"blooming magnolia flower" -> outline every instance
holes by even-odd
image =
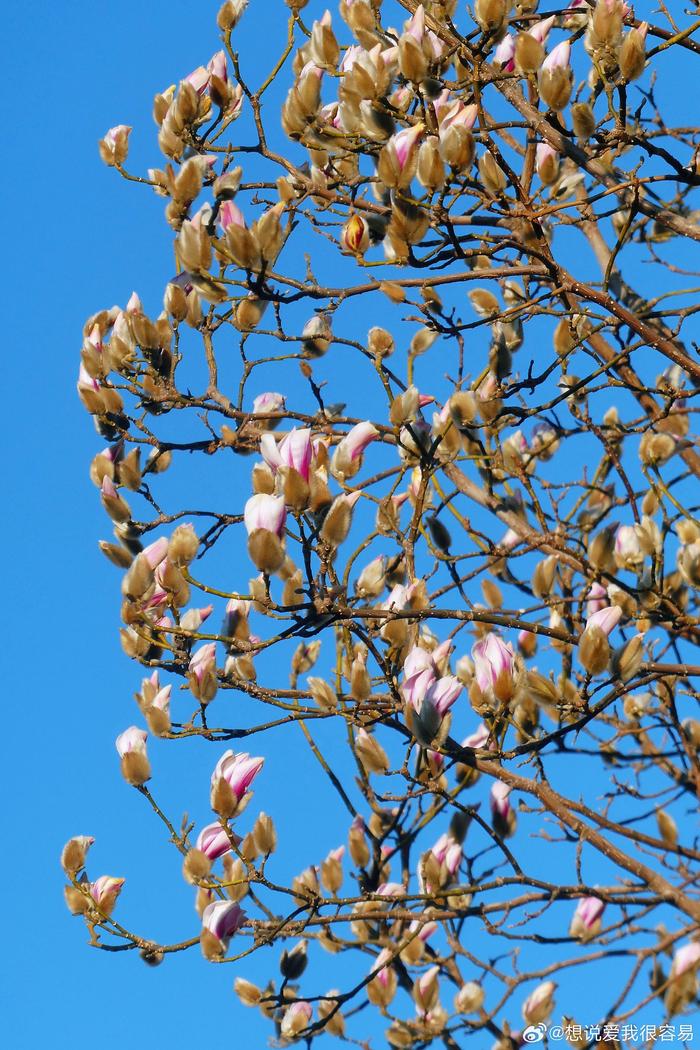
[[[216,900],[205,907],[202,916],[202,931],[212,935],[208,939],[211,947],[216,954],[222,954],[227,950],[231,937],[238,931],[247,917],[238,904],[232,901]],[[206,942],[203,938],[203,949]]]
[[[644,559],[644,552],[641,541],[639,529],[634,525],[626,526],[619,526],[616,534],[614,547],[615,559],[620,568],[634,569],[641,565]]]
[[[278,444],[272,434],[266,433],[261,439],[260,446],[261,456],[275,474],[283,466],[291,467],[298,471],[305,481],[309,480],[310,467],[313,453],[311,438],[311,432],[308,428],[299,430],[295,428]]]
[[[595,897],[587,897],[579,900],[569,929],[570,936],[579,938],[584,941],[595,937],[599,932],[601,924],[600,920],[605,907],[604,902]]]
[[[229,816],[239,810],[246,799],[248,789],[264,764],[264,758],[251,756],[247,753],[235,754],[230,748],[221,756],[216,765],[211,778],[211,803],[214,810],[222,815]]]
[[[472,649],[472,656],[476,681],[483,695],[492,702],[494,698],[505,702],[512,698],[517,674],[517,662],[512,646],[493,632],[489,632],[485,637],[476,642]]]
[[[283,535],[286,518],[286,511],[284,498],[280,496],[274,496],[262,493],[258,493],[251,497],[246,503],[244,510],[244,522],[249,535],[259,529],[265,530],[273,533],[279,537]]]
[[[111,915],[117,899],[125,882],[125,878],[119,878],[105,875],[100,877],[90,884],[90,894],[100,911],[107,916]]]

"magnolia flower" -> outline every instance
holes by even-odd
[[[280,496],[274,496],[262,493],[258,493],[250,498],[246,503],[244,510],[244,522],[249,536],[259,529],[271,532],[279,537],[283,534],[286,520],[286,511],[284,498]]]
[[[193,654],[188,665],[190,687],[195,698],[204,704],[210,702],[216,694],[217,689],[216,666],[216,642],[202,644]]]
[[[522,1015],[528,1025],[538,1024],[546,1020],[551,1013],[554,1005],[553,995],[557,984],[553,981],[546,981],[539,984],[526,1000],[522,1008]]]
[[[215,75],[222,81],[226,82],[228,78],[227,73],[226,55],[225,51],[220,50],[213,55],[207,66],[207,70],[210,75]]]
[[[462,684],[456,676],[449,675],[443,677],[432,683],[427,691],[425,699],[427,703],[433,707],[442,718],[457,700],[462,688]]]
[[[590,615],[586,623],[586,630],[594,628],[600,629],[607,638],[622,617],[622,609],[618,606],[607,606],[599,609]]]
[[[125,879],[105,875],[100,877],[90,884],[89,891],[98,908],[104,915],[109,916],[112,912],[125,881]]]
[[[604,902],[595,897],[587,897],[579,900],[570,925],[569,932],[570,936],[586,941],[591,939],[599,933],[601,925],[600,920],[605,907]]]
[[[570,61],[570,56],[571,46],[569,40],[565,40],[556,45],[544,61],[542,65],[542,69],[550,72],[556,69],[569,67]]]
[[[121,760],[121,769],[124,779],[133,786],[141,786],[152,776],[146,748],[147,733],[135,726],[131,726],[116,738],[116,748]]]
[[[228,947],[231,937],[238,931],[245,920],[246,916],[238,904],[232,901],[216,900],[206,906],[202,914],[202,928],[201,941],[204,954],[210,959],[224,954]]]
[[[490,802],[491,809],[494,816],[498,816],[505,820],[511,814],[511,808],[509,798],[512,788],[501,781],[497,780],[491,787]]]
[[[366,988],[368,997],[373,1004],[385,1008],[389,1005],[395,995],[398,981],[396,973],[392,966],[393,954],[390,948],[384,948],[377,957],[372,968],[373,976]]]
[[[431,852],[441,866],[444,865],[445,871],[450,877],[454,876],[458,869],[462,859],[462,846],[452,838],[449,834],[445,833],[437,841],[432,847]]]
[[[378,432],[371,422],[367,421],[355,425],[339,443],[335,451],[331,464],[331,473],[342,480],[353,477],[358,471],[362,461],[362,456],[367,447],[377,436]]]
[[[231,843],[226,831],[219,822],[215,822],[204,827],[197,837],[196,844],[196,848],[203,853],[210,861],[214,861],[231,850]]]
[[[680,977],[689,972],[693,972],[700,967],[700,941],[694,941],[682,946],[674,953],[671,969],[671,977],[676,978]]]
[[[370,246],[370,229],[366,220],[360,214],[354,213],[343,227],[340,238],[342,250],[349,254],[364,254]]]
[[[120,758],[124,758],[125,755],[132,752],[138,752],[146,755],[146,747],[147,733],[135,726],[131,726],[116,738],[116,748]]]
[[[260,449],[262,457],[275,474],[283,466],[294,468],[302,477],[305,481],[309,480],[310,467],[313,453],[310,428],[298,430],[295,428],[278,444],[272,434],[267,433],[261,438]]]
[[[620,568],[635,569],[641,565],[644,559],[644,552],[641,541],[639,529],[635,525],[623,526],[618,528],[615,538],[614,551],[616,562]]]
[[[587,596],[586,609],[588,618],[608,605],[608,596],[606,588],[598,582],[593,582]]]
[[[436,671],[432,656],[429,652],[420,646],[414,646],[410,651],[405,659],[403,669],[404,679],[401,689],[403,699],[419,712],[428,689],[436,679]]]
[[[90,848],[94,843],[95,839],[91,836],[87,836],[82,835],[72,837],[65,845],[61,854],[61,864],[65,872],[70,875],[74,876],[84,867],[87,854]]]
[[[474,749],[483,749],[496,750],[497,748],[495,740],[490,740],[491,734],[487,726],[482,722],[476,730],[462,741],[462,747],[468,747]]]
[[[297,1000],[290,1005],[286,1010],[282,1019],[280,1030],[280,1034],[283,1038],[290,1039],[294,1039],[309,1026],[313,1015],[313,1010],[311,1004],[303,1000]]]
[[[266,413],[276,413],[284,411],[286,400],[285,396],[280,393],[274,392],[264,392],[256,397],[253,402],[253,414]]]
[[[515,38],[507,33],[495,49],[493,57],[493,61],[499,65],[503,71],[512,72],[515,70]]]
[[[218,222],[224,231],[233,225],[238,227],[245,228],[246,224],[243,214],[239,207],[232,200],[226,200],[221,205],[218,214]]]
[[[104,137],[99,143],[100,154],[103,161],[109,166],[121,165],[126,159],[128,152],[128,139],[133,127],[125,125],[118,125],[109,129]]]
[[[252,757],[247,753],[235,754],[230,748],[221,756],[216,765],[211,778],[211,803],[213,810],[223,816],[231,816],[242,807],[247,798],[248,789],[264,764],[264,757]]]
[[[494,698],[501,701],[506,701],[512,699],[517,673],[517,662],[512,646],[492,631],[472,647],[472,656],[476,681],[483,695],[493,703]]]

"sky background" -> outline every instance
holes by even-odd
[[[103,445],[74,395],[83,322],[89,313],[126,300],[136,288],[152,316],[158,313],[169,264],[162,198],[125,183],[99,161],[96,142],[111,124],[133,124],[130,166],[136,171],[161,164],[150,113],[152,96],[208,59],[219,47],[214,19],[217,3],[169,1],[102,3],[68,0],[58,4],[6,4],[4,71],[13,99],[9,143],[1,173],[4,207],[4,315],[6,407],[2,430],[6,484],[5,613],[12,640],[6,655],[6,713],[1,745],[6,781],[4,886],[6,965],[0,1035],[12,1050],[31,1050],[49,1035],[56,1050],[74,1046],[76,1030],[89,1043],[98,1031],[101,1050],[122,1047],[126,1025],[158,1037],[156,1046],[180,1046],[196,1036],[203,1044],[235,1031],[250,1047],[263,1046],[272,1030],[256,1011],[244,1010],[232,994],[233,967],[210,967],[196,951],[170,957],[162,967],[148,970],[133,952],[112,955],[87,949],[83,924],[65,911],[58,858],[65,839],[80,833],[96,836],[89,871],[128,876],[118,913],[132,929],[171,941],[193,935],[199,924],[175,854],[141,798],[122,783],[112,740],[139,716],[132,698],[141,670],[123,656],[118,639],[118,572],[98,553],[97,539],[108,536],[103,509],[88,476],[89,460]],[[316,800],[326,787],[314,763],[293,764],[301,735],[264,743],[268,765],[256,784],[255,808],[275,814],[291,870],[299,870],[345,840],[347,821],[338,826],[336,810],[318,812]],[[171,816],[188,810],[200,826],[208,820],[208,776],[220,751],[195,740],[185,760],[177,747],[155,745],[151,753]],[[260,56],[276,54],[285,35],[286,10],[281,3],[254,1],[237,34],[253,81]],[[263,959],[240,971],[255,980],[275,970],[274,960]],[[666,91],[676,91],[681,108],[689,104],[669,64]],[[328,967],[328,956],[312,960],[311,977]],[[380,319],[357,318],[358,332]],[[280,820],[279,793],[284,794],[285,820]],[[241,584],[241,573],[231,573],[230,586]]]

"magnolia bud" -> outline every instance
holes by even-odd
[[[491,33],[495,35],[501,30],[505,23],[510,5],[506,0],[476,0],[474,7],[474,15],[475,19],[484,33]]]
[[[589,139],[595,130],[596,122],[592,109],[588,103],[577,102],[571,106],[571,114],[574,132],[579,139]]]
[[[478,163],[478,168],[480,177],[486,190],[493,195],[497,196],[501,194],[507,183],[506,175],[488,150],[480,156]]]
[[[211,860],[199,849],[193,848],[188,851],[185,857],[183,864],[183,876],[188,883],[195,884],[200,880],[206,878],[211,870]]]
[[[266,856],[274,852],[277,845],[277,837],[276,832],[272,818],[266,814],[261,812],[258,817],[253,828],[252,833],[256,847],[261,855]]]
[[[242,1004],[249,1007],[256,1006],[260,1003],[263,993],[261,989],[251,982],[241,977],[237,977],[234,981],[234,990]]]
[[[674,850],[678,841],[678,829],[675,821],[664,809],[658,809],[656,816],[658,829],[660,835],[667,847]]]
[[[583,667],[592,675],[598,675],[606,670],[610,661],[610,648],[607,637],[599,627],[594,625],[586,628],[579,641],[579,659]]]
[[[454,999],[454,1008],[457,1013],[464,1014],[472,1014],[476,1013],[482,1009],[485,997],[483,987],[476,982],[472,981],[465,983],[460,989]]]
[[[61,865],[66,874],[70,876],[75,876],[85,865],[85,861],[87,853],[90,847],[94,842],[94,838],[87,836],[76,836],[67,841],[63,849],[61,856]]]
[[[280,971],[285,980],[296,980],[301,977],[305,970],[308,962],[307,949],[307,940],[300,940],[291,951],[284,950],[280,958]]]
[[[386,773],[389,768],[389,758],[380,743],[363,728],[358,731],[355,740],[355,751],[366,773]]]

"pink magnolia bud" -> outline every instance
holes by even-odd
[[[426,694],[426,702],[433,707],[441,718],[445,716],[457,699],[462,689],[462,683],[454,676],[449,675],[441,678],[431,684]]]
[[[167,556],[169,541],[167,537],[162,537],[149,545],[141,552],[141,556],[145,559],[151,569],[155,570],[158,566]]]
[[[642,564],[644,557],[644,553],[638,529],[635,525],[623,526],[618,528],[615,538],[614,550],[616,562],[620,568],[635,568]]]
[[[147,733],[137,727],[132,726],[119,735],[116,740],[116,748],[120,758],[123,758],[127,753],[136,752],[146,755],[146,747]]]
[[[462,741],[462,746],[474,749],[482,749],[497,750],[496,740],[490,739],[491,735],[490,731],[483,721],[476,730]]]
[[[549,185],[553,184],[556,180],[559,170],[559,155],[557,151],[547,143],[541,141],[536,148],[536,167],[537,173],[544,184]]]
[[[214,822],[203,828],[196,841],[196,849],[200,850],[211,861],[216,860],[231,850],[231,843],[228,835],[220,823]],[[238,835],[233,837],[240,842]]]
[[[687,973],[693,972],[700,967],[700,942],[696,941],[684,945],[674,953],[671,971],[671,976],[677,978]]]
[[[227,70],[226,55],[225,51],[221,50],[213,55],[207,66],[207,70],[210,75],[214,75],[226,83],[228,77]]]
[[[476,680],[484,696],[491,700],[495,698],[504,702],[512,697],[517,673],[517,664],[512,646],[495,633],[490,632],[475,644],[472,649]]]
[[[280,537],[284,531],[286,512],[284,498],[260,493],[251,497],[246,503],[244,511],[244,522],[249,535],[259,529],[269,531]]]
[[[281,1036],[286,1039],[295,1039],[310,1025],[313,1014],[313,1010],[311,1004],[303,1000],[297,1000],[288,1007],[285,1012],[281,1022],[280,1031]]]
[[[195,632],[210,615],[213,610],[213,604],[208,606],[188,610],[181,618],[180,622],[180,626],[183,630]]]
[[[362,461],[362,456],[367,447],[378,435],[378,430],[367,420],[355,425],[339,443],[334,453],[331,465],[331,471],[335,477],[339,477],[343,479],[353,477],[358,471]]]
[[[443,834],[433,846],[431,851],[440,865],[444,865],[445,871],[451,877],[453,878],[458,869],[462,859],[462,847],[449,834]]]
[[[218,900],[207,905],[202,914],[202,934],[209,933],[211,938],[202,937],[202,947],[209,958],[224,954],[228,947],[231,937],[239,930],[246,918],[245,912],[233,901]]]
[[[526,1000],[522,1008],[522,1015],[528,1025],[536,1025],[546,1020],[551,1014],[554,1004],[553,995],[556,988],[556,983],[552,981],[545,981],[538,985]]]
[[[104,137],[99,143],[100,154],[103,162],[110,166],[121,165],[126,159],[128,152],[128,142],[132,127],[124,125],[118,125],[109,129]]]
[[[570,41],[566,40],[555,46],[542,64],[542,69],[550,72],[556,69],[569,67],[570,63],[570,54],[571,48]]]
[[[622,617],[622,609],[618,606],[607,606],[593,613],[588,619],[586,623],[586,631],[590,628],[599,628],[607,638]]]
[[[586,605],[587,617],[590,618],[595,613],[605,608],[608,604],[608,596],[606,588],[598,582],[594,582],[588,592]]]
[[[600,920],[605,907],[604,902],[594,897],[587,897],[579,900],[570,925],[569,932],[572,937],[576,937],[584,941],[589,940],[596,936],[600,929]]]
[[[274,392],[264,392],[256,397],[253,402],[253,414],[284,412],[286,401],[285,396],[280,393]]]
[[[403,666],[404,681],[401,687],[401,691],[405,701],[410,704],[416,711],[420,711],[423,701],[428,690],[435,680],[436,672],[432,656],[428,651],[419,646],[414,646],[407,656]]]
[[[515,71],[515,38],[507,33],[499,43],[494,52],[493,59],[504,71],[511,72]]]
[[[62,851],[61,858],[61,864],[65,872],[69,875],[74,876],[84,867],[87,854],[90,848],[94,843],[95,839],[90,836],[73,836],[65,845]]]
[[[151,777],[151,770],[146,748],[147,733],[133,725],[116,738],[116,748],[121,760],[121,771],[126,782],[133,786],[141,786]]]
[[[298,430],[294,428],[278,445],[272,434],[266,432],[261,439],[260,450],[264,460],[275,474],[282,466],[292,467],[300,474],[305,481],[309,481],[310,466],[313,453],[311,438],[311,431],[307,429]]]
[[[119,895],[125,882],[125,878],[120,878],[108,876],[101,876],[90,885],[90,893],[98,908],[104,915],[109,916],[113,910]]]
[[[227,228],[233,225],[244,229],[246,225],[243,214],[239,207],[231,200],[226,200],[221,205],[218,215],[218,221],[223,230],[229,229]]]
[[[490,805],[492,814],[499,816],[503,821],[507,820],[511,812],[511,807],[509,799],[511,788],[501,781],[496,780],[492,786],[490,796]]]
[[[189,83],[200,96],[204,93],[209,83],[210,75],[209,71],[203,66],[199,66],[184,78],[187,83]]]
[[[264,758],[251,756],[247,753],[236,754],[231,750],[227,750],[217,763],[211,778],[211,800],[212,808],[221,815],[230,816],[240,809],[245,800],[250,786],[260,771],[264,763]]]

